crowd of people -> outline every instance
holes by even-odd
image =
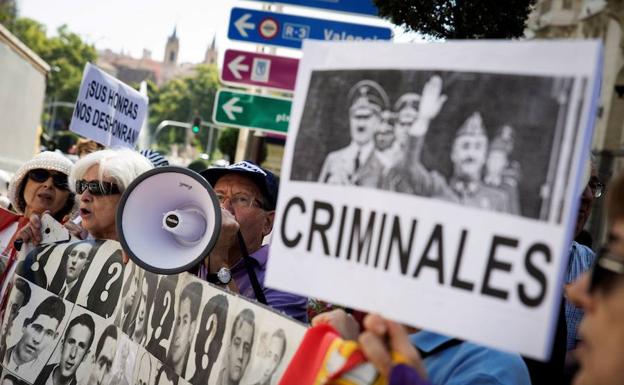
[[[424,330],[408,328],[374,314],[368,314],[358,323],[349,310],[335,309],[308,320],[308,298],[273,289],[263,284],[271,247],[264,242],[273,228],[280,179],[270,171],[246,160],[226,167],[205,169],[199,173],[212,185],[221,206],[222,223],[218,241],[208,257],[189,272],[209,282],[263,303],[296,319],[313,325],[330,324],[345,338],[359,341],[364,355],[392,384],[550,384],[572,382],[577,385],[620,384],[624,375],[624,362],[619,354],[624,348],[624,262],[624,174],[617,177],[608,185],[606,210],[609,230],[608,241],[596,256],[590,247],[574,241],[570,247],[565,292],[562,287],[562,303],[552,357],[548,363],[538,363],[512,353],[506,353]],[[116,212],[122,194],[132,181],[147,170],[168,164],[163,157],[151,151],[138,152],[127,149],[102,149],[95,147],[85,150],[75,162],[56,152],[42,152],[23,164],[8,183],[9,208],[0,210],[0,247],[2,251],[1,285],[3,294],[13,281],[16,293],[4,311],[5,327],[15,320],[14,301],[28,302],[30,295],[19,278],[13,279],[18,253],[17,245],[36,245],[42,241],[42,215],[48,214],[65,226],[74,239],[119,239],[116,224]],[[29,370],[23,363],[33,351],[27,347],[32,328],[48,327],[53,335],[63,315],[56,314],[54,303],[42,303],[33,316],[25,321],[23,343],[8,351],[4,340],[0,348],[5,364],[23,370]],[[103,333],[99,341],[93,341],[93,320],[75,318],[65,331],[65,338],[82,339],[86,349],[95,345],[97,360],[113,359],[107,348],[107,339],[117,339],[116,329]],[[593,163],[582,196],[574,234],[579,240],[595,199],[601,197],[603,188]],[[228,359],[239,361],[238,370],[224,368],[219,374],[219,383],[238,384],[245,369],[245,357],[233,343],[228,349]],[[124,312],[115,323],[135,341],[141,343],[143,333],[137,317],[124,319]],[[250,336],[244,329],[249,324],[253,335],[253,320],[240,313],[231,336],[243,341]],[[323,182],[336,182],[341,173],[340,162],[326,162],[321,177]],[[77,271],[85,258],[78,245],[65,263]],[[49,384],[49,379],[64,375],[63,370],[50,367],[43,371],[36,383]],[[78,273],[57,282],[58,290],[67,299]],[[353,118],[372,107],[357,94],[354,98],[359,107],[352,109]],[[472,116],[462,130],[478,135],[478,116]],[[276,334],[275,360],[279,363],[284,350],[285,340]],[[167,360],[174,366],[184,362],[184,353],[173,350]],[[149,306],[148,289],[137,277],[136,292],[145,296],[144,307]],[[397,102],[399,123],[405,106],[411,105],[407,95]],[[190,300],[187,307],[192,320],[198,317]],[[273,375],[270,371],[257,383],[268,383]],[[438,101],[438,111],[443,101],[438,92],[430,90]],[[50,324],[41,326],[40,317],[45,318]],[[435,79],[425,87],[437,88]],[[98,372],[91,374],[96,384]],[[373,85],[366,84],[368,93]],[[397,362],[396,354],[403,358]]]

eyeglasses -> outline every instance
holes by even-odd
[[[117,184],[110,182],[103,182],[95,180],[94,181],[78,180],[77,179],[75,188],[77,193],[81,194],[88,190],[92,195],[96,196],[111,195],[120,194],[119,188]]]
[[[624,258],[615,255],[609,252],[607,248],[603,247],[600,251],[592,268],[591,277],[589,288],[590,293],[594,293],[597,289],[606,292],[612,289],[620,276],[624,275]]]
[[[230,197],[218,193],[216,194],[220,204],[223,205],[226,200],[228,200],[233,208],[242,208],[246,209],[250,208],[254,206],[264,209],[264,206],[261,201],[249,195],[241,193],[236,194]]]
[[[589,187],[595,199],[601,197],[604,191],[604,187],[605,187],[603,183],[595,177],[592,177],[588,183],[588,187]]]
[[[52,176],[53,185],[57,188],[63,190],[69,190],[68,179],[67,175],[62,173],[56,172],[52,172],[46,169],[33,169],[28,172],[28,177],[35,182],[42,183],[46,181]]]

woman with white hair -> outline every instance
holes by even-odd
[[[106,149],[91,153],[78,160],[74,166],[69,178],[70,185],[78,196],[79,210],[81,221],[79,226],[72,223],[65,224],[76,237],[83,239],[89,237],[97,239],[106,239],[119,240],[115,221],[117,207],[121,199],[121,195],[133,180],[141,174],[153,167],[149,161],[138,153],[129,149]],[[30,229],[25,229],[20,236],[25,242],[31,241],[37,245],[41,240],[41,225],[37,218],[31,218]]]

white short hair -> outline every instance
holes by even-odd
[[[125,148],[107,149],[94,152],[87,155],[76,162],[69,178],[70,186],[75,193],[75,181],[83,178],[84,175],[92,166],[99,165],[98,180],[102,182],[105,175],[113,179],[122,193],[129,185],[133,180],[143,173],[153,168],[153,165],[144,157],[137,152]]]

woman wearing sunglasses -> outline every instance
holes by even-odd
[[[0,210],[0,247],[2,264],[5,268],[0,268],[0,285],[13,264],[15,253],[13,242],[32,216],[38,216],[47,211],[59,222],[66,221],[71,213],[75,206],[75,194],[69,190],[68,177],[73,168],[72,162],[62,155],[54,152],[42,152],[22,165],[14,175],[9,184],[8,195],[12,207],[16,214],[3,209]]]
[[[74,169],[70,176],[70,183],[79,198],[79,213],[81,220],[81,225],[92,238],[118,240],[118,236],[115,223],[115,219],[117,208],[121,195],[132,181],[141,174],[153,167],[149,161],[137,152],[127,149],[107,149],[88,154],[76,162]]]
[[[570,301],[583,309],[585,313],[579,329],[581,341],[575,351],[580,367],[573,381],[573,385],[609,385],[624,384],[624,172],[609,185],[606,208],[609,231],[608,244],[598,255],[591,271],[586,273],[565,290]]]

